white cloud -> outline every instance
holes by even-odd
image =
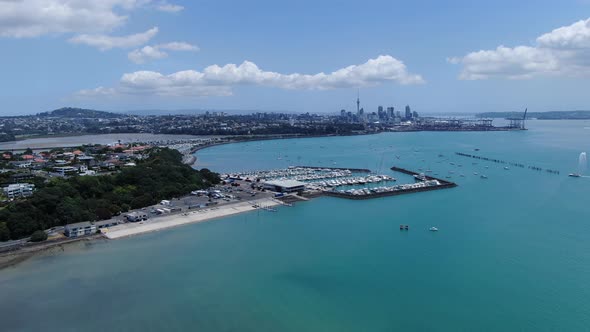
[[[559,28],[542,35],[536,39],[536,44],[532,46],[518,46],[513,48],[500,46],[493,50],[482,50],[470,53],[462,57],[455,57],[447,60],[454,64],[461,64],[463,68],[459,78],[467,80],[474,80],[494,78],[525,79],[549,75],[573,76],[590,75],[590,19],[579,21],[571,25]]]
[[[94,47],[104,51],[114,48],[130,48],[142,45],[146,43],[156,35],[159,31],[157,27],[154,27],[144,32],[125,36],[110,36],[102,34],[82,34],[69,39],[70,43],[83,44]]]
[[[590,48],[590,18],[588,19],[579,21],[569,26],[558,28],[537,38],[537,42],[541,47],[561,49],[586,49]]]
[[[143,48],[134,50],[128,53],[128,58],[135,63],[140,64],[146,62],[146,59],[159,59],[167,57],[168,55],[167,53],[159,50],[158,48],[150,46],[144,46]]]
[[[139,94],[173,96],[231,95],[231,86],[244,85],[252,85],[272,87],[287,89],[309,89],[320,90],[366,86],[372,86],[387,82],[396,82],[402,84],[417,84],[424,83],[423,78],[419,75],[408,73],[404,63],[388,55],[383,55],[359,65],[353,65],[340,69],[328,74],[322,72],[313,75],[296,73],[286,74],[262,70],[254,63],[245,60],[241,65],[227,64],[223,66],[213,65],[207,67],[202,71],[189,70],[181,71],[167,75],[151,71],[140,71],[124,74],[121,79],[118,86],[109,91],[114,94]],[[83,96],[92,95],[91,90],[83,90]],[[100,88],[102,92],[106,88]]]
[[[116,93],[115,89],[111,88],[106,88],[101,86],[94,89],[82,90],[77,93],[78,96],[82,97],[86,97],[93,96],[91,97],[102,96],[111,96],[116,94]]]
[[[169,42],[171,43],[162,44],[151,46],[146,46],[140,49],[136,49],[128,53],[128,58],[132,61],[138,64],[144,63],[148,60],[152,60],[166,58],[168,55],[168,53],[162,50],[177,51],[191,51],[195,52],[200,50],[197,46],[184,42]]]
[[[50,34],[63,33],[93,33],[109,31],[121,26],[127,21],[128,17],[118,11],[129,11],[145,4],[149,0],[0,0],[0,36],[17,38],[34,37]]]
[[[181,11],[185,9],[184,8],[183,6],[165,3],[159,4],[156,8],[160,11],[172,13],[176,13]]]
[[[199,51],[199,47],[185,42],[171,42],[169,43],[168,43],[157,45],[160,49],[165,49],[173,51]]]

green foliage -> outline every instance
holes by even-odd
[[[39,242],[47,240],[48,237],[46,233],[42,230],[38,230],[34,232],[33,233],[30,238],[30,241],[33,242]]]
[[[116,174],[101,176],[82,176],[65,179],[61,178],[53,178],[36,191],[32,197],[23,201],[12,202],[4,209],[0,211],[0,220],[5,220],[9,231],[9,236],[14,239],[25,237],[37,230],[76,222],[108,219],[117,214],[133,209],[146,207],[162,200],[185,195],[194,190],[206,188],[220,181],[218,175],[206,169],[198,171],[182,163],[182,156],[177,150],[163,149],[153,149],[148,159],[138,162],[136,167],[125,168]]]
[[[8,241],[10,238],[10,231],[6,223],[4,222],[0,222],[0,241]]]

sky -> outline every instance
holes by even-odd
[[[548,111],[590,109],[588,94],[590,83],[590,0],[532,1],[328,1],[122,0],[0,0],[0,115],[32,114],[68,106],[114,111],[199,109],[336,113],[343,109],[354,111],[358,90],[364,110],[375,111],[380,104],[401,110],[407,104],[420,113],[472,113],[488,111]]]

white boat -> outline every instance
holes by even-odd
[[[429,231],[434,231],[432,232],[438,231],[438,228],[436,227],[431,227],[430,226]]]
[[[572,177],[581,177],[581,175],[576,173],[571,173],[567,176]]]

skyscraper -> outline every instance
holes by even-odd
[[[405,110],[405,116],[406,120],[408,120],[412,118],[412,114],[411,109],[409,105],[406,105]]]
[[[395,116],[394,107],[387,107],[387,114],[390,119],[393,119]]]
[[[377,115],[379,120],[382,120],[386,118],[386,112],[385,114],[383,106],[378,106],[378,108]]]
[[[357,115],[358,115],[362,114],[360,112],[360,94],[358,89],[357,91],[357,102],[356,100],[357,108]]]

